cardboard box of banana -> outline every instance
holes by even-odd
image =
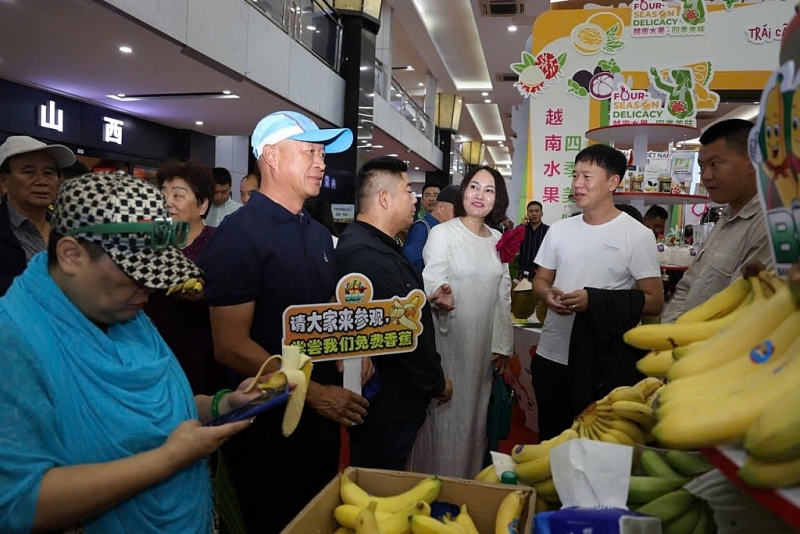
[[[658,421],[652,432],[660,445],[676,449],[690,450],[726,444],[742,444],[750,457],[739,473],[740,478],[752,486],[764,488],[778,488],[800,484],[800,266],[796,265],[785,282],[772,273],[751,265],[744,268],[744,277],[705,303],[687,312],[673,325],[649,325],[636,327],[625,334],[625,340],[632,345],[657,351],[671,350],[673,359],[656,374],[666,374],[669,383],[660,391],[655,412]],[[667,358],[650,354],[654,358]]]
[[[316,532],[322,534],[406,534],[506,534],[532,532],[534,491],[527,487],[487,484],[471,481],[403,472],[356,468],[348,468],[328,485],[282,532],[289,534]]]

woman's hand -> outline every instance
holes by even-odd
[[[250,426],[253,420],[247,420],[211,427],[202,425],[198,420],[190,420],[182,423],[171,433],[164,444],[160,448],[167,458],[170,466],[176,472],[207,456],[215,451],[232,436]]]
[[[446,283],[444,283],[437,289],[430,294],[427,298],[429,301],[433,301],[433,305],[440,309],[448,312],[454,310],[454,297],[452,293],[452,289],[450,285]]]
[[[492,362],[495,370],[500,374],[503,375],[508,367],[509,357],[507,356],[495,353],[492,357]]]

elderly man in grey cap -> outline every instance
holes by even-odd
[[[35,254],[46,250],[50,229],[48,210],[55,200],[59,179],[58,171],[75,163],[76,159],[72,151],[63,145],[49,145],[27,136],[10,136],[0,147],[0,188],[6,200],[0,205],[0,296],[4,295],[15,277],[22,273]]]

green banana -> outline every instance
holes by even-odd
[[[681,480],[685,478],[675,471],[662,459],[660,455],[650,449],[646,449],[641,452],[640,465],[648,476],[659,477],[671,480]]]
[[[645,504],[638,509],[637,512],[646,515],[657,517],[662,520],[662,524],[667,524],[675,520],[685,513],[696,499],[692,494],[685,490],[680,489],[661,496]]]
[[[716,523],[714,517],[714,513],[707,501],[701,499],[701,506],[702,506],[700,519],[690,534],[716,534]]]
[[[627,503],[633,504],[648,503],[657,498],[675,491],[680,488],[690,480],[688,478],[680,480],[673,480],[657,477],[630,475]]]
[[[687,510],[678,517],[667,524],[662,531],[663,534],[687,534],[693,531],[703,515],[703,506],[701,500],[695,497]]]
[[[690,476],[698,475],[709,471],[715,467],[703,458],[684,451],[674,450],[672,449],[667,451],[664,457],[667,463],[673,468],[683,475]]]

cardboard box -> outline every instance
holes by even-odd
[[[347,476],[371,494],[378,496],[390,496],[406,491],[430,475],[384,470],[357,468],[348,468],[327,485],[294,519],[282,532],[286,534],[332,534],[339,527],[333,516],[333,509],[342,503],[340,496],[340,476]],[[533,518],[535,511],[535,490],[529,487],[492,484],[475,481],[443,477],[439,477],[443,482],[442,490],[437,500],[459,505],[467,503],[468,511],[480,532],[494,532],[496,511],[504,497],[513,491],[520,490],[529,494],[522,516],[520,533],[532,533]]]

